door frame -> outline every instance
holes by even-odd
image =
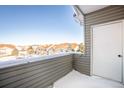
[[[118,20],[104,23],[99,24],[91,25],[90,29],[91,33],[90,38],[91,38],[90,42],[91,42],[90,46],[91,44],[90,52],[91,50],[90,56],[90,60],[91,58],[90,63],[90,75],[93,76],[94,75],[93,72],[93,28],[95,27],[107,25],[116,23],[120,23],[121,21],[122,25],[122,55],[123,53],[122,62],[122,80],[121,81],[124,85],[124,57],[123,59],[124,55],[124,19],[120,20]]]

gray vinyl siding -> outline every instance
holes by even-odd
[[[2,69],[0,69],[0,87],[5,87],[14,88],[18,87],[23,88],[29,87],[32,88],[36,88],[34,87],[39,88],[46,87],[52,85],[55,81],[59,79],[68,73],[73,69],[72,66],[72,59],[73,61],[72,55],[64,55],[66,56],[57,57],[50,59],[43,60],[38,62],[34,62],[20,65],[6,68]]]
[[[119,6],[113,5],[115,6],[110,6],[100,10],[84,15],[85,29],[85,54],[82,56],[81,57],[78,53],[75,57],[75,59],[79,59],[77,60],[75,60],[75,69],[80,72],[83,73],[88,74],[86,75],[90,75],[90,60],[91,50],[90,52],[91,48],[91,33],[90,29],[92,25],[94,25],[107,22],[113,21],[117,20],[124,19],[124,6]]]
[[[73,65],[74,69],[84,74],[89,75],[90,71],[89,65],[90,65],[89,61],[90,61],[89,57],[87,57],[82,54],[74,54],[74,61]]]

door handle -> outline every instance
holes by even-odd
[[[118,55],[118,57],[122,57],[122,55]]]

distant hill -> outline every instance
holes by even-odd
[[[77,47],[79,45],[75,43],[60,43],[62,44],[57,44],[56,43],[55,48],[61,48],[59,49],[64,48],[68,48],[68,47],[70,44],[72,49],[73,47],[73,49]]]
[[[38,46],[39,46],[43,48],[47,48],[46,49],[52,46],[53,48],[58,49],[65,49],[69,47],[67,46],[71,45],[71,49],[72,47],[73,49],[77,47],[79,45],[76,43],[61,43],[59,44],[51,44],[37,45]],[[5,47],[14,49],[14,48],[18,47],[12,44],[0,44],[0,48],[5,48]],[[20,46],[23,47],[27,47],[25,46]],[[33,46],[32,44],[31,46]]]
[[[8,47],[9,48],[13,48],[11,49],[16,48],[16,46],[11,44],[0,44],[0,48]]]

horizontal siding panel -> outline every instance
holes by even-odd
[[[87,75],[90,75],[90,69],[85,68],[84,66],[84,68],[80,67],[78,67],[74,69],[79,70],[79,72],[83,73],[87,73]]]
[[[79,66],[75,68],[75,70],[79,70],[80,68],[80,71],[84,71],[81,73],[85,72],[89,72],[86,74],[89,74],[90,73],[90,69],[89,69],[84,66],[83,65],[83,69],[82,66]]]
[[[5,86],[12,83],[17,82],[17,81],[22,80],[20,83],[22,83],[22,82],[25,78],[28,79],[28,78],[31,79],[29,77],[42,73],[44,73],[42,72],[48,70],[49,71],[53,68],[48,69],[48,68],[45,70],[41,69],[37,70],[36,69],[34,73],[34,71],[29,73],[27,73],[20,75],[9,78],[10,79],[3,80],[0,82],[1,84],[0,83],[1,86]],[[58,65],[54,66],[54,67],[58,67],[56,66]],[[60,65],[62,65],[61,63]]]
[[[90,61],[89,57],[88,57],[85,55],[83,55],[83,56],[79,54],[75,54],[74,57],[74,61],[73,65],[74,69],[82,73],[84,73],[88,75],[89,75],[90,71]]]
[[[54,69],[45,71],[46,72],[42,72],[38,74],[34,75],[30,77],[28,77],[22,80],[16,82],[12,84],[5,86],[8,87],[25,87],[29,86],[29,87],[34,83],[40,82],[43,81],[51,75],[55,76],[54,75],[54,72],[55,74],[57,70],[60,70],[58,71],[63,70],[58,68],[62,68],[67,65],[63,65],[61,66],[60,66]],[[69,67],[68,64],[67,67]]]
[[[90,65],[90,62],[86,62],[84,61],[82,62],[78,61],[73,65],[78,65],[78,64],[83,66],[87,66]]]
[[[14,71],[16,70],[25,68],[29,66],[29,67],[32,66],[38,65],[48,62],[53,62],[60,59],[62,60],[64,57],[64,59],[69,58],[69,59],[72,58],[72,55],[66,55],[68,56],[64,56],[52,58],[45,60],[45,59],[41,61],[33,62],[22,64],[14,66],[12,67],[14,68],[10,67],[0,69],[1,73],[0,71],[0,74],[9,72]]]
[[[44,85],[48,86],[47,85],[52,83],[54,81],[55,83],[56,79],[57,79],[62,77],[63,75],[64,74],[65,74],[70,71],[72,70],[67,68],[69,67],[57,70],[53,73],[47,74],[49,75],[43,78],[44,79],[39,79],[39,81],[38,81],[33,84],[31,84],[33,82],[29,83],[32,85],[26,86],[27,87],[39,87],[37,86],[42,85],[44,88]],[[22,85],[21,87],[23,87]],[[47,77],[47,78],[46,79],[46,77]]]
[[[50,60],[43,60],[38,62],[34,62],[21,65],[11,67],[2,69],[0,69],[0,87],[29,87],[34,86],[34,88],[36,83],[36,86],[36,87],[41,86],[43,87],[44,86],[50,85],[56,81],[52,81],[52,80],[56,80],[62,77],[68,73],[72,70],[72,59],[73,61],[72,56],[74,55],[68,55],[66,56],[65,56],[53,58]],[[37,84],[38,83],[40,82],[44,82],[43,83]],[[44,81],[46,80],[49,80],[49,82]],[[60,72],[61,74],[61,75],[59,74]],[[57,75],[59,76],[56,76]]]
[[[119,16],[120,18],[124,16],[123,15],[124,11],[123,13],[124,9],[120,8],[122,9],[115,10],[117,11],[111,11],[103,14],[102,12],[100,15],[91,17],[87,17],[86,19],[86,23],[91,21],[94,20],[94,21],[106,18],[114,17],[117,16],[115,17]],[[111,15],[110,16],[110,14],[111,14]],[[108,15],[109,15],[109,16],[108,17]]]
[[[36,84],[36,85],[30,87],[46,87],[51,83],[53,83],[50,81],[55,81],[59,79],[57,78],[61,78],[61,77],[66,75],[66,74],[70,72],[71,69],[67,69],[66,73],[65,71],[60,72],[59,74],[55,74],[55,78],[53,78],[53,76],[49,78],[51,79],[46,79],[42,84],[41,82]]]
[[[104,14],[109,13],[113,11],[117,11],[124,8],[123,4],[122,6],[118,5],[120,6],[114,5],[116,6],[110,6],[103,9],[99,10],[98,11],[87,14],[86,15],[85,17],[87,18],[95,16],[99,16],[98,15],[100,16],[102,14]]]
[[[77,56],[74,57],[76,61],[77,60],[81,59],[84,60],[89,60],[90,58],[86,56],[79,56],[81,55]]]
[[[67,59],[62,59],[57,61],[51,62],[50,61],[47,65],[46,62],[44,63],[41,62],[40,64],[35,63],[38,65],[28,66],[24,66],[26,67],[18,70],[17,69],[13,71],[4,73],[0,75],[0,80],[8,78],[10,78],[12,76],[21,75],[19,74],[27,73],[31,71],[36,70],[40,68],[44,68],[43,67],[45,68],[46,66],[50,66],[55,64],[58,63],[66,61],[70,61],[70,59],[65,58]],[[48,61],[47,60],[47,62],[48,62]],[[7,78],[5,78],[5,77],[6,77]]]
[[[84,67],[90,69],[88,68],[89,64],[90,63],[78,63],[73,65],[77,66],[74,68],[78,67],[82,67],[83,68]]]
[[[83,74],[90,75],[90,72],[86,70],[83,70],[79,68],[76,69],[76,70]]]
[[[89,64],[90,63],[89,60],[84,59],[86,60],[80,59],[76,60],[74,60],[76,65],[76,63],[83,63],[86,64],[84,63]]]
[[[88,68],[89,64],[86,62],[84,63],[78,63],[73,65],[76,65],[78,67],[82,67],[83,68],[84,67],[88,69],[90,68]]]
[[[25,67],[27,68],[17,70],[12,72],[9,72],[2,74],[1,73],[0,80],[4,79],[13,77],[18,75],[27,73],[31,71],[32,71],[32,68],[33,67]],[[33,66],[34,69],[33,70],[35,70],[36,70],[42,67],[47,67],[45,65],[47,64],[41,64]],[[52,64],[54,63],[50,63],[48,64]],[[5,78],[5,77],[6,77],[7,78]]]
[[[10,78],[18,75],[27,74],[25,73],[30,74],[30,72],[31,72],[35,71],[33,72],[38,72],[38,70],[42,68],[43,70],[45,67],[45,70],[47,66],[48,67],[49,65],[49,67],[53,65],[55,66],[57,62],[49,62],[48,64],[44,64],[38,65],[32,67],[28,67],[24,69],[14,71],[9,73],[1,74],[0,76],[0,80],[1,80],[5,79]],[[57,65],[62,64],[64,61],[60,63],[60,62],[59,60]],[[68,59],[67,61],[69,61]],[[33,68],[33,69],[32,70],[32,68]],[[33,74],[34,73],[32,73],[32,74]]]
[[[112,17],[102,18],[104,19],[98,19],[87,22],[87,24],[94,25],[104,23],[108,22],[113,21],[115,20],[115,18],[111,16]],[[121,16],[116,16],[116,20],[117,20],[124,19],[124,17],[123,16],[119,17]],[[123,12],[123,14],[124,14],[124,13]],[[114,16],[114,15],[113,14],[113,16]],[[109,20],[106,20],[107,19]],[[101,21],[102,20],[102,23]],[[89,27],[89,29],[90,29],[90,28]]]

